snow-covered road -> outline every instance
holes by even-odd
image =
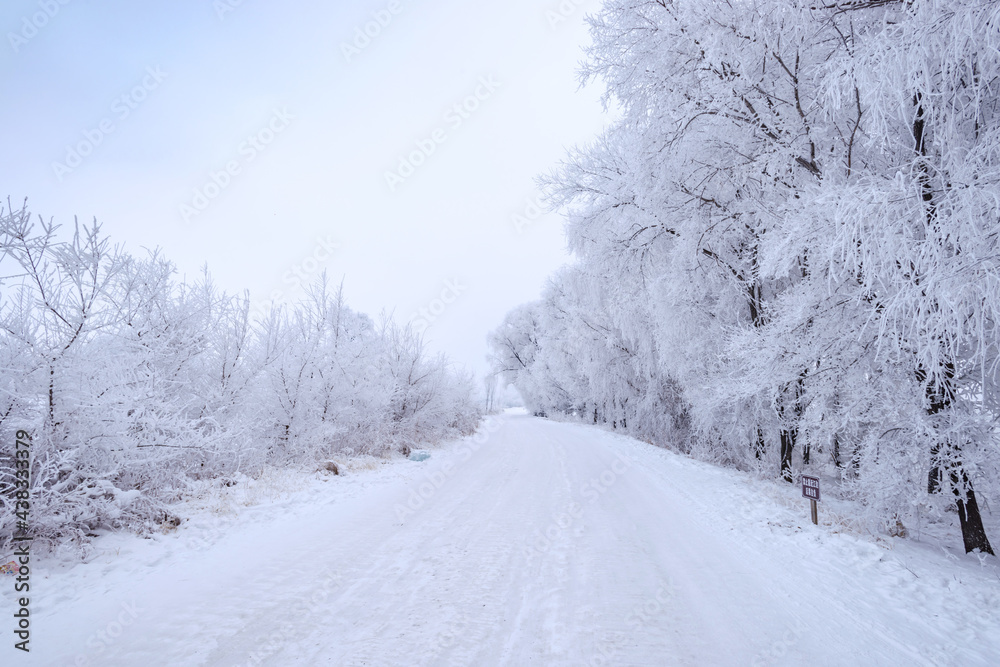
[[[1000,665],[1000,586],[995,559],[983,567],[970,558],[951,559],[923,545],[895,540],[882,545],[809,522],[806,502],[796,503],[790,491],[587,426],[506,414],[477,437],[446,445],[425,462],[398,461],[373,471],[333,478],[265,511],[249,512],[223,533],[198,520],[156,540],[125,540],[127,554],[101,558],[38,579],[31,657],[13,656],[5,645],[3,664],[75,665],[511,665]]]

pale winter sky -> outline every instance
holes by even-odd
[[[559,216],[532,217],[535,176],[552,168],[571,146],[591,140],[607,122],[595,84],[578,91],[577,72],[587,38],[584,16],[598,7],[598,0],[510,0],[506,2],[356,0],[352,2],[233,0],[175,0],[149,3],[130,0],[5,0],[0,11],[4,40],[0,62],[5,94],[0,110],[0,194],[60,223],[98,219],[113,239],[134,253],[157,246],[191,279],[206,261],[218,284],[230,292],[249,288],[255,300],[297,298],[294,275],[316,276],[325,268],[336,283],[343,277],[349,305],[376,317],[383,308],[405,323],[426,308],[429,344],[479,372],[485,371],[485,336],[512,306],[537,297],[547,275],[567,260]],[[515,225],[518,213],[531,224]],[[373,38],[357,37],[367,27]]]

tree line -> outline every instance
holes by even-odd
[[[207,271],[192,283],[175,280],[175,267],[157,251],[135,257],[103,235],[97,223],[65,229],[9,205],[0,214],[0,545],[15,533],[15,433],[21,429],[32,435],[30,533],[51,543],[81,542],[96,528],[151,530],[169,516],[169,507],[198,480],[258,475],[265,466],[313,466],[327,459],[362,454],[381,455],[473,431],[481,416],[471,377],[453,370],[446,357],[428,354],[419,334],[384,317],[377,321],[346,306],[342,287],[333,289],[323,276],[298,305],[274,306],[255,317],[247,294],[236,296],[219,291]]]
[[[915,511],[957,510],[966,551],[993,553],[981,517],[979,498],[999,499],[998,370],[1000,268],[1000,5],[990,0],[893,0],[698,2],[662,0],[607,0],[590,22],[592,39],[581,79],[605,84],[605,101],[621,113],[597,140],[575,151],[543,181],[550,206],[562,210],[575,262],[551,278],[541,300],[514,309],[489,337],[495,371],[518,388],[534,413],[572,413],[723,464],[767,471],[790,482],[804,468],[826,466],[847,493],[890,528]]]

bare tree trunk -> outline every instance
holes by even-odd
[[[946,463],[959,515],[966,553],[976,550],[990,554],[994,553],[986,534],[972,483],[964,468],[959,448],[949,442],[935,442],[931,450],[931,469],[928,476],[928,493],[938,490],[941,477],[942,450],[947,454]],[[914,141],[914,149],[919,159],[918,168],[923,200],[925,205],[925,221],[929,229],[935,223],[938,212],[927,163],[928,153],[926,139],[925,115],[920,92],[914,95],[915,116],[912,130]],[[918,366],[916,373],[919,381],[925,384],[927,396],[930,400],[926,413],[931,417],[950,410],[955,394],[953,383],[956,369],[953,362],[947,360],[940,369],[939,378],[929,378],[925,368]]]
[[[783,429],[780,434],[781,454],[780,467],[781,477],[786,481],[790,483],[794,481],[791,468],[792,453],[794,449],[795,441],[797,433],[797,429]]]
[[[993,550],[986,534],[975,493],[971,483],[963,469],[959,465],[951,474],[952,485],[956,498],[965,551],[969,553],[978,549],[982,553],[994,555]]]
[[[758,426],[756,430],[757,433],[755,442],[753,444],[753,451],[756,459],[759,460],[763,457],[766,452],[766,447],[763,433],[761,428]]]
[[[798,436],[798,424],[802,411],[801,398],[804,388],[804,381],[805,373],[803,372],[795,382],[791,407],[794,417],[793,425],[783,427],[780,433],[781,456],[780,463],[780,473],[782,478],[789,483],[794,483],[792,472],[792,456]],[[784,416],[785,406],[782,402],[779,406],[779,415]],[[808,453],[804,453],[804,462],[808,463]]]

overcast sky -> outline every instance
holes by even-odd
[[[134,253],[159,246],[188,279],[206,262],[219,286],[231,292],[249,289],[254,300],[297,298],[297,282],[326,270],[335,282],[343,278],[349,305],[371,315],[390,310],[399,323],[417,319],[432,346],[480,373],[485,370],[485,336],[512,306],[537,298],[546,276],[567,260],[561,219],[551,214],[533,218],[534,177],[553,168],[571,146],[591,140],[608,121],[600,106],[598,85],[578,90],[577,72],[587,38],[584,15],[597,7],[597,0],[514,0],[489,4],[455,0],[322,2],[245,0],[93,0],[4,0],[0,20],[5,38],[0,53],[4,100],[0,108],[0,194],[60,223],[98,218],[108,235]]]

